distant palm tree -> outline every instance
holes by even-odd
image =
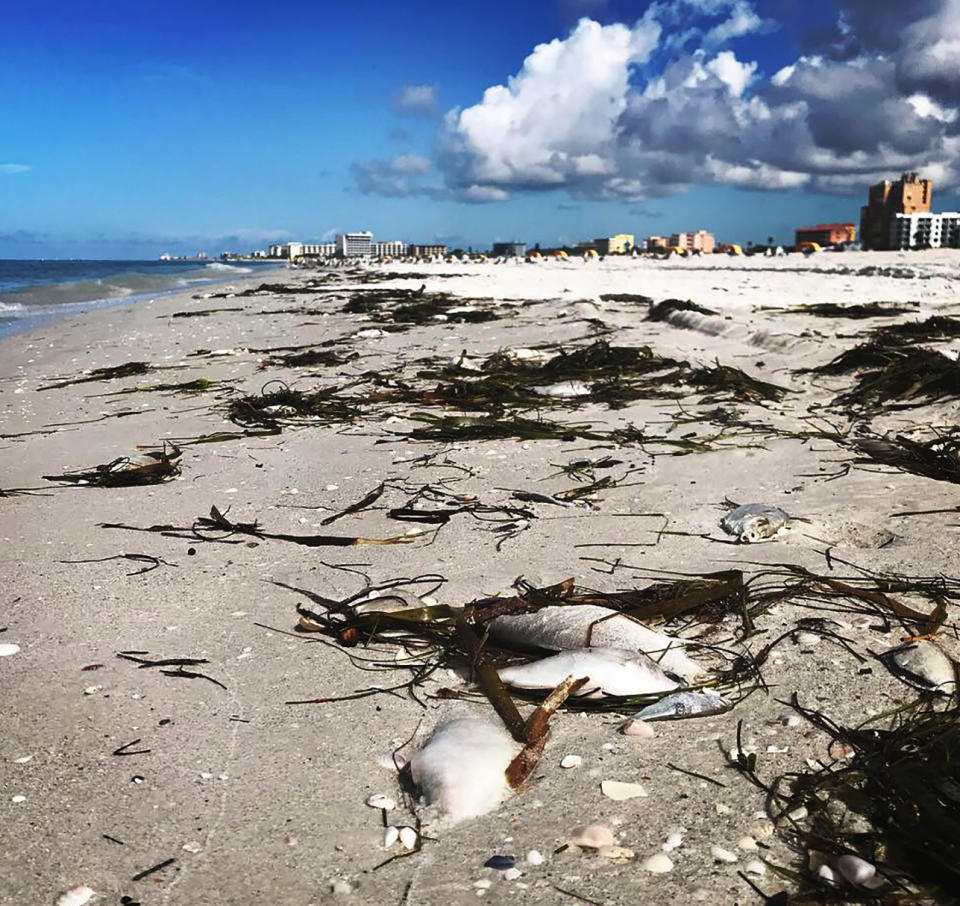
[[[768,245],[772,246],[773,244],[773,237],[768,235],[767,240]]]

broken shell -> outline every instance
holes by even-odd
[[[731,851],[717,845],[712,845],[710,851],[713,858],[716,862],[731,863],[736,863],[738,860],[738,856]]]
[[[654,738],[655,734],[654,728],[645,721],[639,718],[630,718],[619,728],[624,735],[647,739]]]
[[[0,657],[12,656],[16,654],[21,650],[19,645],[11,643],[0,643]],[[79,887],[74,889],[80,889]]]
[[[94,695],[102,691],[103,687],[102,685],[87,686],[83,691],[83,695]]]
[[[648,794],[642,785],[635,783],[625,782],[610,780],[603,780],[600,785],[602,794],[615,801],[623,801],[635,798],[647,797]]]
[[[90,888],[86,886],[76,886],[65,891],[56,899],[56,906],[83,906],[94,896],[95,892]]]
[[[766,866],[760,859],[753,859],[744,864],[744,871],[751,874],[762,875],[766,874]]]
[[[200,853],[203,847],[200,843],[193,841],[186,843],[182,846],[183,850],[189,853],[196,854]]]
[[[416,847],[418,840],[418,833],[414,828],[407,826],[399,828],[399,843],[406,849],[411,850]]]
[[[570,834],[570,842],[583,848],[598,849],[603,846],[611,846],[615,844],[615,840],[612,830],[604,825],[593,824],[584,826],[579,826],[573,829]]]
[[[743,836],[737,843],[737,847],[742,850],[750,852],[757,851],[758,845],[755,839],[750,836]]]
[[[543,864],[544,860],[544,856],[537,850],[532,850],[527,853],[526,858],[527,863],[535,866]]]
[[[502,878],[507,881],[513,881],[518,879],[523,876],[523,872],[515,867],[508,869],[502,873]]]
[[[388,796],[380,794],[374,794],[365,799],[365,804],[371,807],[380,809],[391,810],[396,809],[396,801]]]
[[[391,848],[399,839],[399,829],[395,826],[389,826],[384,830],[383,847],[387,849]]]
[[[613,861],[629,861],[634,859],[635,855],[634,851],[625,847],[614,845],[612,846],[603,846],[598,849],[598,853],[600,857]]]
[[[582,763],[582,757],[577,755],[567,755],[562,758],[560,762],[560,767],[566,769],[578,768]]]
[[[662,846],[662,849],[666,852],[672,851],[680,846],[683,840],[682,834],[676,832],[669,834],[666,840]]]
[[[640,863],[640,868],[646,871],[654,873],[665,873],[670,872],[673,868],[673,861],[664,853],[657,853],[647,858]]]

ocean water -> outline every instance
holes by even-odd
[[[228,281],[257,272],[276,269],[277,262],[241,262],[237,263],[180,261],[10,260],[0,260],[0,336],[23,331],[58,317],[114,304],[134,302],[193,287]]]

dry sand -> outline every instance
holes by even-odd
[[[50,904],[63,889],[83,883],[98,891],[97,903],[119,904],[124,894],[147,906],[340,902],[430,904],[493,902],[638,904],[761,902],[736,873],[755,855],[736,848],[745,834],[758,837],[769,860],[790,865],[795,857],[759,820],[764,797],[725,762],[740,718],[767,779],[827,755],[827,736],[805,724],[787,728],[778,721],[792,692],[844,723],[887,709],[915,694],[872,660],[872,673],[840,646],[785,644],[765,668],[769,694],[757,693],[726,715],[658,724],[652,741],[618,735],[616,715],[560,713],[530,786],[491,814],[446,830],[412,856],[373,871],[385,858],[380,812],[363,804],[372,792],[400,797],[395,778],[377,758],[435,722],[452,703],[384,695],[331,704],[287,705],[284,701],[337,696],[403,679],[404,674],[360,672],[339,649],[261,628],[293,629],[304,596],[277,583],[338,599],[363,588],[363,571],[374,583],[432,572],[447,578],[434,597],[454,605],[508,588],[518,576],[546,584],[568,577],[602,590],[644,586],[656,570],[700,572],[786,561],[824,572],[824,549],[865,569],[958,576],[956,519],[941,515],[892,520],[891,513],[957,504],[955,486],[900,472],[860,469],[826,482],[851,456],[833,443],[775,438],[759,447],[653,458],[637,447],[595,450],[591,441],[485,441],[456,446],[419,444],[389,433],[410,429],[405,419],[285,430],[282,435],[184,448],[182,476],[159,486],[110,489],[56,486],[40,477],[136,454],[136,446],[225,429],[226,393],[101,395],[126,387],[201,377],[230,380],[237,392],[254,393],[275,377],[304,390],[368,371],[416,373],[415,360],[551,342],[589,343],[596,318],[617,329],[607,340],[701,363],[723,362],[796,391],[766,409],[743,405],[748,416],[798,428],[851,379],[798,377],[790,370],[824,362],[855,342],[849,335],[879,323],[766,313],[762,308],[810,302],[918,301],[918,314],[957,313],[960,254],[855,254],[781,258],[391,267],[416,273],[390,284],[499,300],[540,300],[509,319],[474,325],[442,323],[345,343],[362,357],[337,368],[258,370],[255,349],[351,337],[366,326],[323,293],[201,300],[184,295],[67,318],[0,342],[0,487],[44,489],[40,495],[0,498],[4,551],[0,641],[21,645],[19,654],[0,659],[0,905]],[[533,505],[538,517],[498,552],[488,523],[456,517],[431,541],[393,547],[307,548],[275,541],[215,545],[101,528],[98,523],[189,525],[213,505],[276,532],[390,536],[409,528],[375,509],[314,530],[321,517],[353,503],[386,478],[418,485],[462,477],[452,488],[491,503],[510,502],[508,488],[553,492],[573,483],[550,465],[606,452],[639,469],[624,485],[570,509]],[[723,499],[775,504],[812,521],[784,539],[749,547],[717,544]],[[604,821],[640,859],[658,852],[671,831],[684,834],[668,875],[571,850],[552,856],[575,824]],[[615,428],[632,423],[662,434],[679,411],[675,401],[648,400],[615,411],[591,404],[557,416]],[[596,301],[610,291],[693,299],[721,316],[682,316],[670,323],[644,322],[645,306]],[[209,660],[201,669],[227,686],[164,675],[116,657],[124,649]],[[171,368],[151,375],[37,391],[51,380],[135,359]],[[956,402],[898,412],[875,423],[881,430],[921,422],[957,424]],[[894,645],[902,634],[845,625],[842,632],[864,656]],[[760,620],[769,639],[816,612],[785,604]],[[650,797],[615,803],[600,794],[600,780],[642,781]],[[494,853],[516,855],[524,875],[510,882],[482,865]],[[149,554],[165,561],[157,570],[132,576],[139,563],[109,558],[121,553]],[[670,529],[710,537],[655,536],[660,522],[630,514],[666,513]],[[174,311],[236,306],[245,310],[173,320]],[[714,844],[736,852],[738,864],[715,863]],[[769,871],[755,882],[772,894],[784,885]],[[136,883],[132,876],[172,857],[175,863]],[[723,787],[671,770],[667,762],[721,781]],[[146,755],[110,754],[137,738]],[[304,304],[323,314],[261,313]],[[224,357],[189,357],[198,349],[235,349]],[[292,271],[265,279],[302,282],[312,274]],[[532,848],[548,857],[539,868],[522,862]],[[583,756],[578,770],[558,769],[567,754]],[[411,461],[439,449],[444,455],[424,466]],[[352,893],[332,893],[335,879],[347,880]],[[485,702],[457,707],[490,714]]]

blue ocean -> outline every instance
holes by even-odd
[[[0,260],[0,336],[21,332],[57,317],[118,303],[128,303],[197,286],[227,281],[259,271],[277,268],[277,262],[160,261],[96,260]]]

